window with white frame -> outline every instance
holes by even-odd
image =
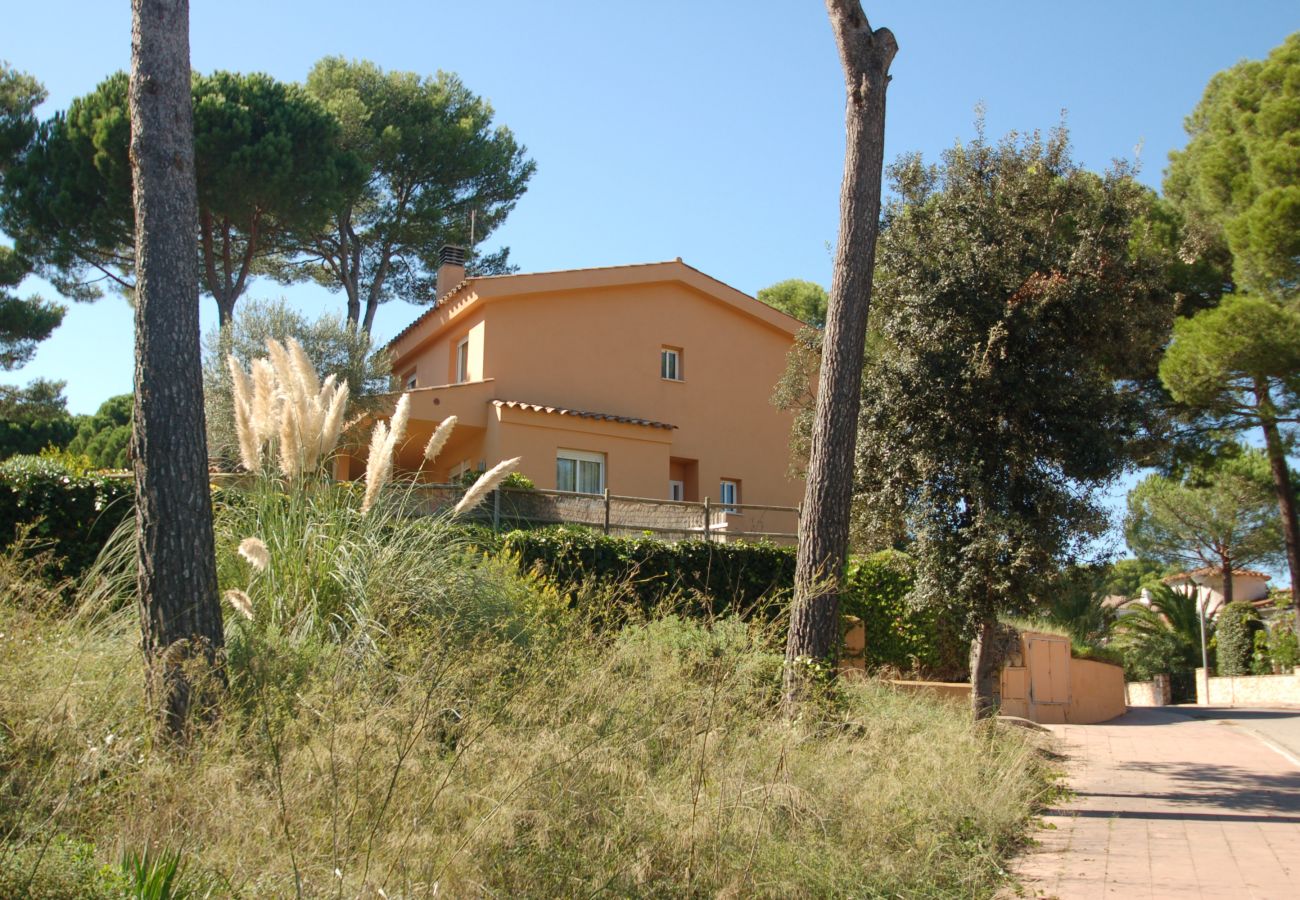
[[[682,353],[680,349],[665,347],[661,349],[661,378],[666,380],[679,381],[683,380]]]
[[[684,501],[684,482],[681,480],[669,480],[669,499],[675,501]]]
[[[468,381],[469,339],[467,336],[457,344],[456,351],[455,383],[463,383]]]
[[[596,494],[602,493],[605,487],[605,454],[564,449],[557,451],[557,467],[556,490]]]
[[[720,501],[726,512],[731,513],[738,513],[736,505],[740,503],[740,482],[736,480],[731,480],[725,479],[720,481]]]
[[[417,384],[417,374],[416,370],[412,370],[404,377],[404,385],[405,389],[410,390],[416,388]]]

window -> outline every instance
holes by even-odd
[[[684,500],[684,482],[680,480],[669,480],[669,499],[675,501],[680,501]]]
[[[735,514],[739,512],[735,505],[740,503],[740,482],[735,480],[722,480],[720,484],[720,499],[725,511],[729,513]]]
[[[457,344],[456,351],[455,383],[464,383],[468,380],[469,339],[467,336]]]
[[[682,350],[666,347],[661,349],[661,379],[679,381],[683,380],[682,357]]]
[[[415,370],[411,370],[403,379],[404,386],[406,390],[414,389],[417,385],[417,374]]]
[[[560,449],[557,453],[557,467],[556,490],[597,494],[603,492],[605,485],[605,454]]]

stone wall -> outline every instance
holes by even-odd
[[[1137,682],[1130,682],[1125,685],[1126,699],[1127,705],[1131,707],[1156,707],[1169,705],[1172,698],[1172,693],[1169,675],[1157,675],[1151,681]]]
[[[1198,704],[1206,706],[1245,707],[1300,706],[1300,666],[1290,674],[1279,675],[1224,677],[1205,677],[1205,669],[1196,669]]]

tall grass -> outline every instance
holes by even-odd
[[[1030,737],[970,723],[961,711],[871,682],[843,684],[810,701],[793,722],[781,710],[782,640],[776,626],[686,619],[665,608],[649,616],[606,584],[564,593],[468,546],[448,517],[414,517],[410,492],[398,486],[365,504],[361,486],[330,484],[297,453],[278,474],[261,467],[276,438],[251,436],[246,448],[259,470],[246,489],[222,493],[215,512],[220,588],[245,593],[249,609],[226,608],[229,694],[186,751],[153,745],[143,695],[130,530],[118,533],[82,586],[80,611],[72,617],[25,603],[23,586],[6,588],[0,607],[0,895],[55,897],[139,895],[402,897],[633,895],[976,897],[990,895],[1004,878],[1002,860],[1020,844],[1049,780]],[[298,401],[311,405],[288,431],[331,430],[325,387],[304,378]],[[258,408],[256,374],[250,377],[248,422]]]
[[[4,831],[15,852],[66,836],[94,843],[112,858],[117,847],[176,847],[189,866],[244,895],[410,896],[627,894],[765,896],[982,896],[996,889],[1004,856],[1018,845],[1046,784],[1044,768],[1024,736],[969,724],[960,712],[871,682],[841,686],[792,724],[779,712],[780,652],[774,636],[732,619],[705,624],[668,616],[610,631],[586,627],[589,617],[549,605],[545,588],[524,583],[528,641],[490,629],[467,638],[459,626],[430,617],[385,641],[385,654],[356,654],[334,643],[290,644],[271,632],[232,638],[232,696],[225,713],[186,756],[154,748],[147,739],[130,611],[88,628],[6,609],[0,614],[0,716],[8,736],[3,745]]]

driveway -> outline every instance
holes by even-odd
[[[1053,726],[1073,795],[1046,814],[1036,847],[1021,857],[1016,870],[1029,896],[1044,898],[1290,898],[1300,896],[1300,765],[1238,725],[1194,717],[1185,710],[1137,709],[1107,724]],[[1243,721],[1278,720],[1288,735],[1294,724],[1288,715],[1252,718],[1233,710]]]
[[[1223,721],[1258,736],[1293,757],[1296,764],[1300,766],[1300,708],[1282,709],[1248,709],[1188,706],[1167,707],[1169,710],[1195,719]]]

